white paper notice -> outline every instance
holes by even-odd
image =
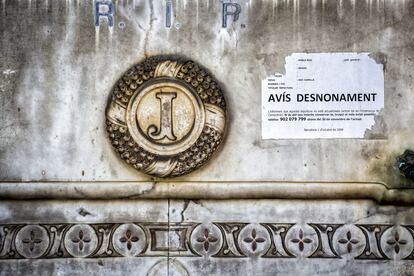
[[[276,73],[262,81],[262,139],[269,139],[347,138],[364,138],[365,131],[371,128],[375,122],[374,118],[384,106],[384,81],[383,64],[379,64],[366,53],[295,53],[285,58],[285,74]]]

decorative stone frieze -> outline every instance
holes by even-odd
[[[322,224],[308,223],[304,224],[286,223],[227,223],[223,222],[203,223],[192,222],[180,223],[139,223],[67,224],[35,224],[31,225],[9,224],[0,225],[0,259],[18,259],[35,258],[39,259],[60,258],[91,258],[165,256],[227,258],[319,258],[373,260],[414,260],[414,225],[374,224]]]

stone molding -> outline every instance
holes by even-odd
[[[382,204],[409,205],[414,204],[414,189],[390,189],[384,183],[366,182],[288,182],[266,181],[234,181],[212,182],[184,181],[136,182],[105,182],[101,181],[87,182],[58,182],[49,181],[45,182],[0,182],[0,198],[5,199],[139,199],[259,199],[370,199]]]

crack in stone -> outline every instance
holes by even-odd
[[[183,209],[180,213],[181,217],[181,221],[180,221],[181,223],[184,222],[184,213],[187,209],[191,201],[192,200],[184,200],[184,205]]]
[[[87,198],[88,196],[89,195],[80,189],[76,187],[74,187],[74,190],[80,195],[84,198]]]
[[[157,182],[153,182],[150,187],[141,191],[137,193],[131,194],[125,197],[122,198],[126,199],[131,199],[138,198],[144,195],[151,193],[156,187]]]
[[[369,210],[367,214],[367,215],[364,216],[360,218],[356,219],[351,222],[352,224],[356,224],[360,222],[360,221],[364,221],[369,218],[375,216],[383,215],[391,217],[401,212],[397,209],[399,208],[392,208],[388,210],[380,209],[378,205],[374,208]]]

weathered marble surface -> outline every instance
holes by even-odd
[[[165,1],[116,1],[115,26],[111,31],[104,22],[100,28],[95,28],[93,18],[93,1],[1,0],[0,5],[0,231],[0,275],[276,275],[413,275],[414,208],[405,205],[413,203],[413,182],[405,180],[394,166],[396,157],[408,148],[413,148],[414,99],[412,69],[414,64],[413,34],[414,1],[326,1],[238,0],[242,7],[240,18],[225,29],[221,28],[221,4],[217,1],[173,1],[175,16],[171,30],[164,27]],[[230,120],[226,138],[220,151],[208,165],[184,177],[161,182],[128,168],[117,156],[106,137],[104,112],[112,86],[125,70],[145,57],[156,54],[182,54],[204,65],[216,76],[225,90]],[[385,65],[385,105],[381,122],[372,129],[386,135],[388,140],[261,140],[260,81],[270,74],[283,71],[284,57],[294,52],[348,52],[382,53],[377,55]],[[397,205],[380,205],[368,199]]]
[[[160,201],[125,200],[111,202],[101,201],[0,201],[0,250],[0,275],[24,275],[31,273],[38,275],[82,275],[86,272],[91,275],[169,275],[192,275],[274,275],[278,273],[290,275],[410,275],[414,270],[414,209],[410,207],[379,206],[369,201],[347,201],[243,200],[220,201],[204,200],[198,201],[164,200]],[[83,249],[79,251],[80,239],[84,242]],[[30,240],[33,240],[33,251],[30,250]]]
[[[165,1],[117,1],[115,5],[115,24],[111,32],[104,21],[99,29],[94,27],[92,1],[7,1],[0,2],[1,20],[0,36],[1,46],[0,79],[1,83],[0,180],[150,180],[146,176],[126,167],[113,151],[108,141],[104,127],[104,111],[112,86],[125,70],[149,54],[182,54],[203,64],[218,78],[226,92],[230,118],[227,138],[221,150],[206,167],[180,179],[194,181],[264,180],[329,181],[372,181],[385,183],[392,187],[401,186],[410,187],[413,183],[405,181],[394,167],[396,157],[407,148],[413,148],[413,79],[411,73],[414,60],[412,28],[413,1],[238,1],[242,8],[239,20],[222,29],[221,4],[215,1],[174,1],[174,21],[171,29],[165,28]],[[385,66],[385,108],[383,112],[383,124],[375,127],[389,137],[384,140],[261,140],[260,119],[260,81],[275,71],[283,71],[284,57],[293,52],[344,52],[348,51],[382,53]]]

